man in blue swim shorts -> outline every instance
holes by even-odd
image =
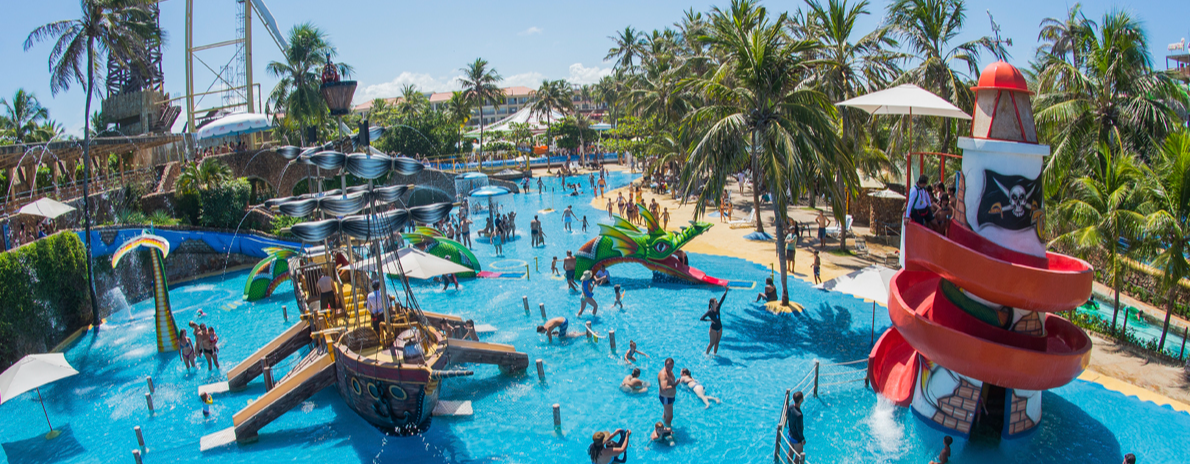
[[[564,317],[557,317],[547,321],[544,325],[538,326],[536,330],[539,333],[546,334],[549,341],[552,343],[553,333],[556,330],[560,339],[561,338],[566,337],[568,329],[568,319]]]
[[[667,358],[664,363],[664,368],[658,373],[659,398],[663,408],[663,420],[666,427],[670,427],[673,417],[673,405],[676,399],[676,391],[677,381],[673,372],[674,362],[673,358]]]

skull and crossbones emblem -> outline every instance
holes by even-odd
[[[1019,185],[1015,185],[1010,189],[1007,188],[996,179],[997,186],[1010,200],[1009,210],[1018,218],[1025,216],[1026,208],[1030,209],[1034,206],[1028,203],[1028,199],[1032,194],[1036,187],[1034,185],[1027,193],[1023,186]]]

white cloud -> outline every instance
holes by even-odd
[[[437,78],[425,73],[402,72],[397,77],[390,81],[378,84],[366,85],[361,96],[364,101],[380,98],[387,98],[399,96],[404,85],[411,84],[416,85],[418,89],[424,92],[440,92],[458,90],[460,87],[458,83],[458,75],[454,76]]]
[[[580,63],[576,63],[569,66],[569,76],[568,81],[575,84],[592,84],[599,81],[600,78],[613,74],[613,67],[601,68],[597,66],[593,67],[585,67]]]
[[[533,89],[537,89],[546,77],[546,76],[538,72],[526,72],[505,77],[500,84],[501,87],[523,86]]]
[[[544,31],[542,29],[534,26],[522,31],[517,33],[518,36],[526,36],[531,35],[540,34]]]

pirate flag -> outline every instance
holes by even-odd
[[[1012,175],[1003,175],[990,170],[985,170],[984,188],[976,218],[979,226],[990,224],[1009,230],[1020,230],[1034,228],[1043,216],[1041,205],[1041,191],[1039,182],[1022,176]]]

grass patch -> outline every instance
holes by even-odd
[[[844,250],[834,249],[829,251],[829,253],[836,256],[847,257],[852,257],[856,255],[850,250]]]

